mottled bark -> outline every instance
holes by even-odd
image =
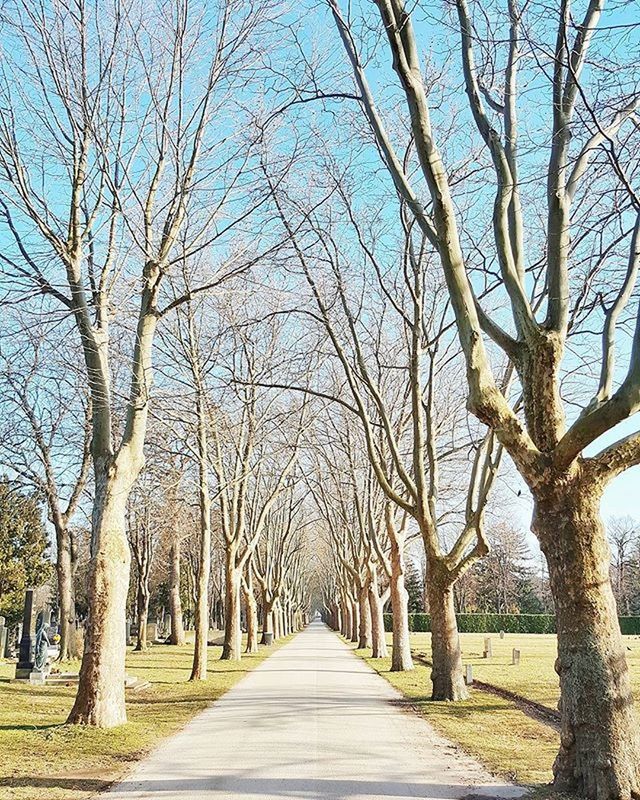
[[[63,661],[83,655],[75,651],[75,604],[73,551],[70,533],[64,525],[58,525],[54,523],[56,528],[57,554],[56,568],[58,587],[59,617],[60,632],[59,653],[59,660]]]
[[[414,669],[411,653],[409,631],[408,606],[408,594],[405,587],[404,575],[405,571],[404,556],[402,550],[395,541],[391,538],[391,573],[390,584],[392,615],[392,662],[391,671],[406,671]]]
[[[535,498],[533,529],[538,536],[547,561],[556,611],[558,642],[556,669],[560,677],[561,747],[554,765],[555,786],[558,790],[600,800],[629,800],[640,796],[640,737],[638,720],[634,712],[625,648],[620,632],[616,606],[610,581],[610,552],[600,514],[601,487],[591,480],[582,478],[578,467],[564,480],[558,479]]]
[[[85,630],[85,643],[77,695],[68,719],[69,723],[91,725],[108,728],[126,723],[125,692],[126,604],[129,585],[130,553],[125,524],[125,507],[130,486],[130,475],[126,480],[114,478],[96,463],[96,496],[94,502],[92,532],[93,549],[89,576],[89,615]]]
[[[427,589],[431,622],[432,666],[432,699],[453,701],[466,699],[468,694],[464,679],[460,643],[455,611],[453,585],[444,571],[440,573],[436,569],[428,570],[427,579]]]
[[[227,549],[225,564],[225,636],[221,660],[241,660],[241,648],[242,642],[240,593],[241,587],[241,575],[239,570],[235,565],[235,551]]]
[[[377,577],[374,575],[368,589],[368,594],[371,622],[371,636],[372,658],[384,658],[388,656],[384,626],[383,607],[383,602],[378,593]]]

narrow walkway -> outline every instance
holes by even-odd
[[[481,794],[488,798],[517,796],[522,790],[495,782],[481,767],[434,733],[426,721],[391,704],[398,696],[393,688],[348,649],[340,639],[317,621],[260,665],[214,705],[191,721],[182,731],[165,742],[109,793],[109,800],[139,800],[144,797],[165,800],[274,800],[285,798],[320,800],[404,800],[411,797],[450,800]]]

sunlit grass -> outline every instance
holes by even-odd
[[[239,662],[219,661],[221,647],[209,647],[209,672],[207,681],[194,683],[188,682],[193,652],[192,644],[181,648],[159,645],[138,653],[129,651],[127,657],[127,673],[152,682],[150,688],[137,692],[127,692],[128,724],[113,730],[101,730],[64,724],[75,695],[76,687],[54,686],[38,687],[12,680],[16,665],[0,663],[0,800],[34,800],[37,796],[50,800],[81,800],[104,788],[126,771],[128,762],[139,759],[163,738],[178,730],[193,716],[223,694],[283,642],[269,648],[261,646],[259,654],[246,656]],[[64,665],[64,671],[71,671],[78,664]]]
[[[552,766],[559,744],[559,735],[553,728],[528,716],[513,702],[479,690],[472,690],[470,700],[457,703],[430,702],[430,666],[419,659],[429,660],[431,656],[431,641],[429,633],[415,633],[410,636],[417,669],[406,673],[390,673],[390,659],[376,660],[367,657],[367,651],[355,651],[402,693],[436,730],[476,758],[497,776],[536,788],[536,796],[547,798],[553,797],[546,785],[552,778]],[[536,635],[507,634],[502,641],[497,633],[491,635],[493,656],[487,659],[483,657],[485,634],[461,634],[463,662],[472,664],[474,678],[510,691],[556,709],[559,695],[558,677],[554,669],[556,654],[556,636]],[[640,637],[624,637],[636,702],[640,702]],[[521,651],[520,666],[511,665],[513,648]]]

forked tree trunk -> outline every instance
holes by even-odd
[[[247,580],[242,587],[245,603],[247,626],[247,643],[245,653],[250,654],[258,652],[258,626],[257,603],[254,594],[251,581]]]
[[[385,635],[383,609],[383,603],[378,593],[378,588],[377,579],[375,575],[368,587],[368,596],[371,620],[371,636],[372,658],[386,658],[388,654]]]
[[[404,558],[401,548],[391,538],[391,573],[390,584],[392,615],[392,660],[391,671],[408,671],[414,668],[411,654],[409,630],[408,605],[408,595],[405,585],[404,575],[405,571]]]
[[[460,643],[455,610],[453,586],[447,578],[439,573],[437,567],[431,570],[427,567],[427,590],[431,622],[432,664],[432,700],[441,700],[454,701],[466,699],[468,694],[464,679]]]
[[[240,594],[241,586],[241,572],[235,565],[235,550],[227,548],[225,565],[225,636],[221,660],[241,660],[241,647],[242,643]]]
[[[634,712],[625,648],[620,632],[615,601],[610,581],[610,552],[600,514],[601,489],[590,482],[574,480],[564,483],[558,480],[544,496],[535,498],[533,526],[547,560],[556,613],[558,640],[558,656],[555,667],[560,679],[561,746],[554,765],[555,787],[559,790],[598,800],[629,800],[640,797],[640,731]]]
[[[125,510],[132,479],[131,474],[118,481],[109,475],[109,468],[103,469],[99,463],[94,465],[96,472],[96,493],[93,510],[92,531],[92,554],[89,578],[89,615],[86,627],[84,652],[80,672],[78,692],[67,722],[74,724],[84,724],[108,728],[126,723],[125,691],[126,609],[130,568],[130,551],[126,533]]]
[[[75,634],[75,596],[73,582],[73,565],[71,536],[65,526],[56,524],[57,554],[57,560],[56,565],[58,588],[60,636],[58,660],[63,661],[83,655],[76,652],[74,646]]]
[[[358,649],[364,649],[369,648],[371,644],[371,621],[369,605],[369,582],[358,592],[358,613],[359,617],[358,636]]]
[[[180,591],[181,576],[180,553],[180,540],[176,530],[174,534],[170,552],[170,578],[169,576],[170,590],[169,598],[170,606],[171,630],[169,641],[171,645],[183,646],[186,640],[183,619]]]

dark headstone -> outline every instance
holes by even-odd
[[[19,660],[16,666],[16,679],[28,679],[34,667],[35,644],[36,638],[36,626],[38,611],[38,603],[39,599],[37,589],[30,588],[26,590],[22,629],[22,633],[19,645]]]

